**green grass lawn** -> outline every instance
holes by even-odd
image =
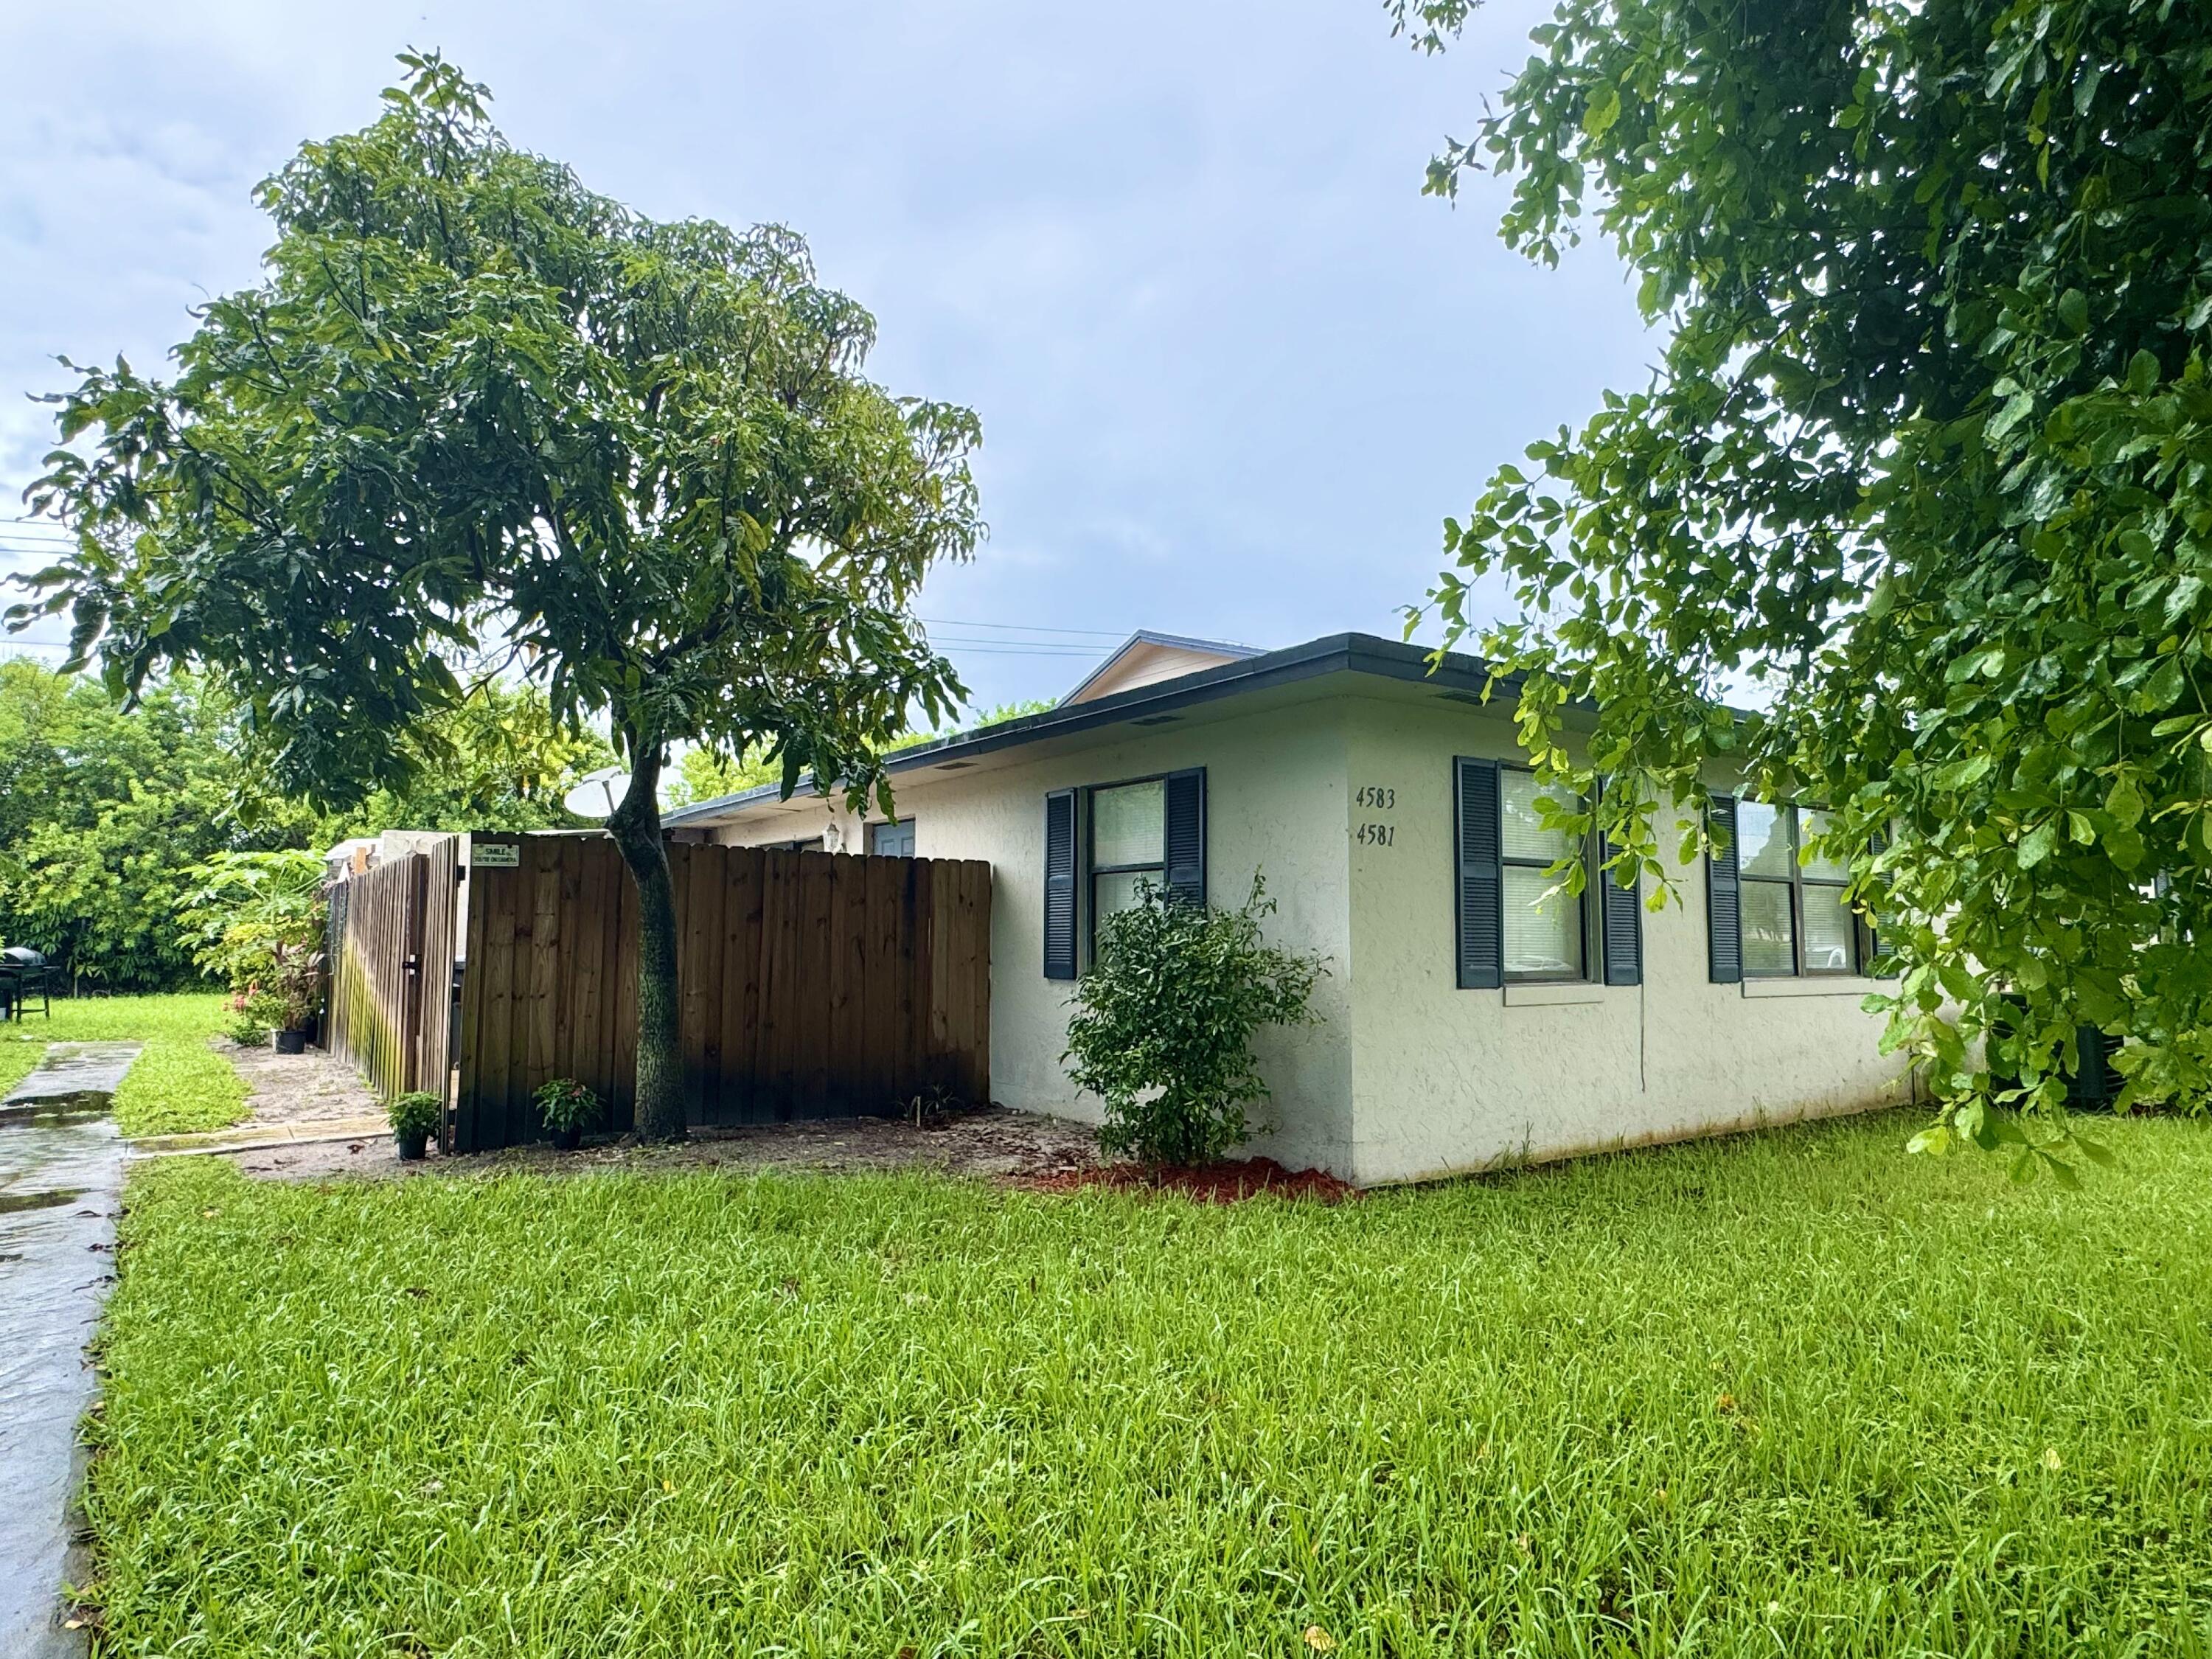
[[[246,1090],[231,1064],[207,1047],[222,1016],[223,998],[213,993],[55,1000],[50,1020],[33,1012],[21,1023],[0,1024],[0,1091],[29,1073],[50,1042],[123,1039],[141,1041],[146,1045],[116,1095],[112,1112],[125,1134],[143,1135],[216,1128],[238,1121],[244,1115]]]
[[[276,1186],[198,1158],[140,1166],[102,1352],[109,1379],[89,1496],[114,1650],[134,1655],[1310,1655],[1309,1626],[1346,1655],[2202,1654],[2212,1648],[2212,1126],[2170,1120],[2109,1127],[2126,1167],[2077,1194],[2008,1187],[1996,1160],[1906,1158],[1895,1115],[1369,1198],[1337,1209],[1263,1199],[1224,1211],[1116,1192],[1051,1197],[926,1176],[591,1175]]]

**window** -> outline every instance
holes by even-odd
[[[1601,977],[1606,985],[1632,986],[1641,983],[1641,883],[1623,887],[1600,868],[1611,848],[1601,841],[1583,842],[1566,831],[1547,826],[1536,803],[1547,793],[1532,771],[1492,761],[1462,757],[1455,760],[1458,982],[1462,988],[1498,988],[1508,982],[1583,981]],[[1553,890],[1564,878],[1548,873],[1552,865],[1577,857],[1583,861],[1586,887],[1579,896]]]
[[[1546,793],[1533,772],[1513,767],[1500,768],[1503,971],[1507,980],[1580,980],[1586,977],[1587,934],[1583,896],[1551,891],[1564,878],[1547,873],[1551,865],[1577,854],[1574,838],[1567,831],[1546,826],[1536,802]]]
[[[1726,857],[1735,878],[1735,969],[1741,978],[1851,975],[1860,969],[1861,929],[1845,898],[1849,867],[1823,854],[1806,851],[1828,832],[1831,815],[1819,810],[1742,800],[1728,804],[1734,825],[1734,842]],[[1729,953],[1719,936],[1729,925],[1729,907],[1717,895],[1710,915],[1715,933],[1715,979],[1728,979]]]
[[[1079,939],[1095,944],[1097,920],[1135,904],[1140,884],[1148,883],[1184,902],[1206,902],[1206,787],[1202,768],[1146,779],[1053,792],[1046,797],[1044,865],[1045,976],[1073,980],[1078,970]]]
[[[872,855],[911,857],[915,854],[915,822],[913,817],[888,823],[869,824],[866,832],[866,852]]]
[[[1094,944],[1099,918],[1137,904],[1140,884],[1164,886],[1165,852],[1165,781],[1156,779],[1090,792],[1090,926]]]

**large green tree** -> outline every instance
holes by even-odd
[[[320,813],[271,789],[240,735],[236,701],[219,681],[191,672],[163,676],[130,703],[95,679],[58,673],[27,659],[0,661],[0,945],[29,945],[53,956],[75,980],[112,990],[166,989],[196,977],[192,955],[178,934],[175,908],[198,882],[193,870],[217,855],[296,850],[319,854],[340,839],[391,828],[514,830],[575,826],[562,799],[580,775],[612,758],[603,738],[563,728],[536,687],[490,684],[410,732],[404,739],[416,764],[403,784],[377,791],[339,812]]]
[[[1429,188],[1447,196],[1477,166],[1510,179],[1506,241],[1548,262],[1587,225],[1611,240],[1667,343],[1654,377],[1496,471],[1468,520],[1446,526],[1454,564],[1431,597],[1455,640],[1467,633],[1522,683],[1519,712],[1555,775],[1574,781],[1559,743],[1570,698],[1596,702],[1589,763],[1638,784],[1607,793],[1609,828],[1650,874],[1671,801],[1692,845],[1703,835],[1699,761],[1721,750],[1765,793],[1828,802],[1899,970],[1891,1036],[1917,1050],[1948,1109],[1929,1139],[2021,1140],[2021,1123],[1991,1109],[1993,1074],[2019,1076],[2042,1123],[2019,1167],[2049,1162],[2077,1024],[2125,1035],[2124,1102],[2202,1097],[2212,1074],[2212,715],[2204,657],[2212,606],[2212,20],[2185,0],[1563,0],[1496,110],[1431,163]],[[1398,25],[1437,48],[1466,21],[1465,0],[1394,0]],[[1504,625],[1478,626],[1476,580],[1498,574],[1520,611]],[[1721,694],[1751,680],[1769,706],[1741,722],[1718,712]]]
[[[910,617],[908,599],[933,561],[968,554],[981,532],[968,459],[978,427],[965,410],[894,397],[863,376],[875,325],[859,304],[817,283],[804,243],[785,230],[653,222],[585,188],[565,166],[509,147],[488,120],[484,90],[435,57],[411,57],[374,125],[305,148],[259,191],[276,230],[259,285],[209,302],[166,383],[118,366],[84,374],[60,410],[64,440],[31,500],[76,527],[76,550],[39,580],[74,618],[76,647],[128,687],[162,662],[212,663],[246,690],[248,728],[284,787],[337,805],[409,773],[404,732],[461,696],[453,663],[503,649],[573,726],[605,717],[632,774],[609,827],[640,890],[638,1123],[648,1136],[684,1133],[672,896],[659,814],[659,776],[672,744],[691,739],[864,792],[880,782],[877,748],[916,710],[934,720],[959,701],[957,680]]]
[[[220,689],[191,674],[165,679],[128,710],[102,688],[21,659],[0,663],[0,944],[28,945],[49,955],[77,981],[115,990],[167,989],[198,977],[189,951],[179,939],[173,913],[197,864],[216,854],[303,844],[309,816],[300,810],[240,796],[240,762],[228,742],[233,711]]]
[[[563,798],[580,778],[614,762],[613,750],[596,731],[577,729],[556,715],[540,686],[494,681],[484,683],[409,730],[401,740],[410,763],[398,780],[319,820],[316,841],[324,848],[348,836],[373,835],[389,829],[523,831],[576,827],[586,822],[567,811]]]

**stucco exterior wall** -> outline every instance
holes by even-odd
[[[1346,703],[1350,794],[1371,786],[1395,791],[1395,811],[1354,813],[1395,826],[1388,846],[1350,839],[1352,1038],[1355,1125],[1352,1177],[1364,1183],[1403,1180],[1854,1109],[1908,1097],[1905,1066],[1877,1052],[1881,1021],[1858,1006],[1872,983],[1861,979],[1709,982],[1704,872],[1695,866],[1677,869],[1679,902],[1644,916],[1642,985],[1509,986],[1502,991],[1457,988],[1455,950],[1452,761],[1456,755],[1521,761],[1510,720],[1474,708],[1355,698]]]

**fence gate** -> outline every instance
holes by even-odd
[[[448,1005],[457,918],[459,839],[449,836],[428,853],[395,856],[332,890],[327,1048],[357,1066],[383,1098],[420,1089],[447,1099],[451,1042]]]
[[[668,847],[678,927],[681,1031],[690,1122],[703,1127],[894,1112],[927,1090],[969,1101],[988,1099],[990,867],[987,863],[673,844]],[[459,993],[452,1149],[468,1152],[539,1139],[544,1132],[532,1095],[549,1079],[568,1076],[589,1085],[606,1106],[600,1130],[626,1131],[635,1121],[636,906],[633,884],[613,842],[596,836],[477,837],[466,881],[465,968]]]

